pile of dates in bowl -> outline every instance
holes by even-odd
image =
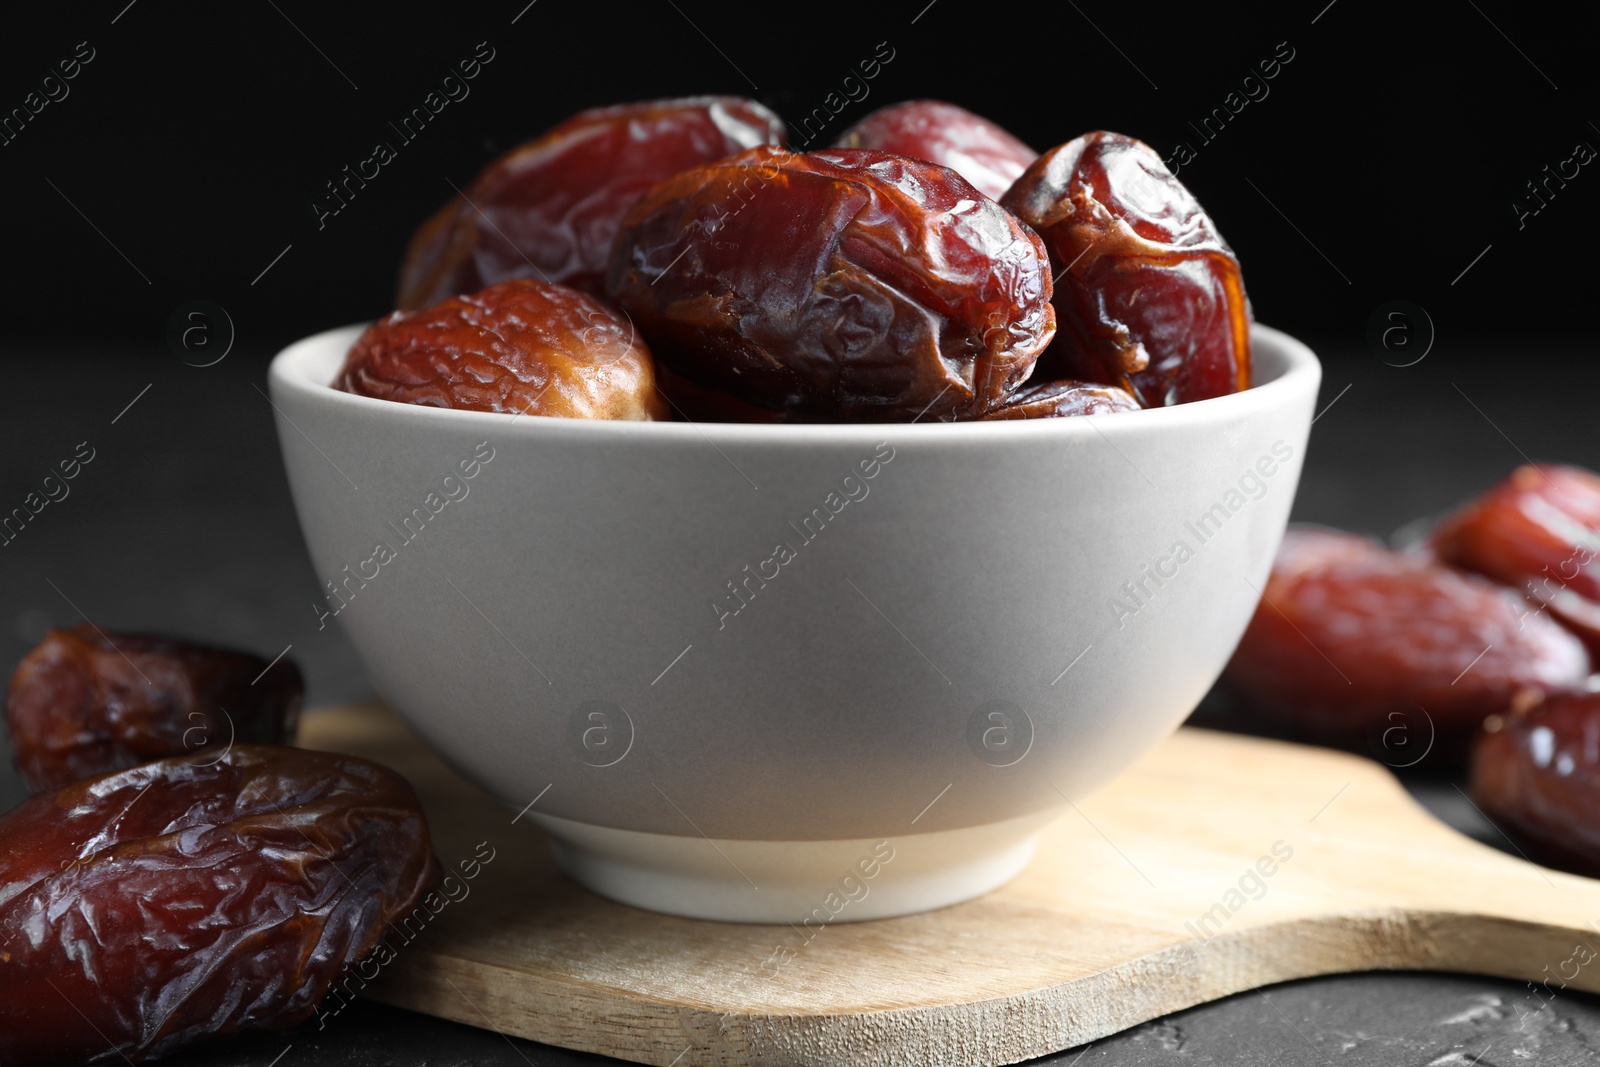
[[[753,100],[724,96],[642,102],[583,111],[495,161],[415,232],[400,271],[398,310],[369,327],[349,350],[334,386],[370,398],[426,406],[575,419],[891,423],[1035,419],[1123,413],[1220,397],[1251,386],[1250,313],[1237,259],[1204,211],[1146,144],[1119,134],[1092,131],[1039,154],[995,124],[950,104],[919,100],[874,111],[819,151],[790,151],[781,118]],[[382,951],[386,928],[431,900],[439,873],[417,796],[399,775],[363,760],[290,748],[302,687],[293,665],[161,638],[80,628],[52,632],[16,669],[5,704],[14,757],[35,795],[0,818],[0,1064],[141,1061],[245,1029],[293,1026],[310,1018],[346,969]]]
[[[1565,869],[1600,877],[1600,675],[1593,673],[1600,662],[1600,475],[1571,465],[1524,465],[1398,549],[1359,535],[1321,528],[1289,529],[1256,612],[1221,682],[1243,708],[1293,737],[1369,752],[1394,767],[1454,774],[1465,764],[1473,803],[1528,856]]]
[[[752,99],[700,97],[627,104],[584,111],[492,163],[415,233],[401,267],[397,311],[371,326],[351,349],[335,385],[360,395],[421,405],[575,418],[793,423],[951,421],[1043,418],[1121,412],[1208,399],[1250,387],[1250,313],[1237,259],[1199,204],[1146,144],[1117,133],[1089,132],[1039,154],[995,124],[953,105],[930,100],[897,104],[869,114],[825,149],[790,151],[780,118]]]

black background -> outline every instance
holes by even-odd
[[[1587,328],[1593,274],[1580,249],[1595,225],[1598,178],[1586,167],[1520,228],[1512,200],[1583,140],[1600,147],[1590,38],[1541,6],[1492,1],[1403,6],[1359,0],[1260,5],[981,5],[953,0],[826,6],[715,5],[696,0],[619,4],[550,0],[417,7],[262,0],[227,6],[169,0],[54,6],[47,20],[10,21],[0,47],[0,107],[8,112],[84,40],[96,58],[0,152],[0,197],[5,221],[6,338],[106,337],[126,344],[129,358],[163,358],[167,317],[184,300],[207,299],[226,308],[243,336],[277,342],[388,311],[399,257],[411,230],[493,157],[583,107],[640,98],[714,92],[751,94],[797,124],[885,41],[895,57],[831,123],[830,137],[882,103],[924,96],[947,98],[993,118],[1041,149],[1097,127],[1137,135],[1169,158],[1181,140],[1198,150],[1181,172],[1239,253],[1259,319],[1303,336],[1361,338],[1373,308],[1397,297],[1425,307],[1443,339],[1572,335]],[[414,142],[402,145],[388,129],[484,40],[496,57]],[[381,139],[395,143],[399,157],[320,230],[310,203]],[[1295,56],[1209,145],[1191,129],[1283,43]],[[1527,350],[1515,370],[1538,370],[1539,353]]]
[[[1530,457],[1600,466],[1592,259],[1600,180],[1591,163],[1520,225],[1512,202],[1583,141],[1600,148],[1591,39],[1564,10],[1498,0],[1416,5],[1343,0],[1271,5],[977,4],[949,1],[795,7],[665,0],[623,5],[546,0],[422,7],[259,0],[224,6],[169,0],[116,0],[7,15],[0,37],[0,117],[86,41],[95,58],[0,151],[0,375],[0,512],[15,505],[85,438],[98,452],[71,490],[0,551],[0,664],[13,664],[47,627],[89,618],[108,629],[152,630],[295,657],[306,671],[310,706],[370,695],[361,667],[340,630],[315,627],[317,585],[290,504],[263,384],[267,359],[294,338],[389,311],[400,256],[412,230],[497,155],[585,106],[712,91],[751,94],[798,124],[885,42],[895,56],[827,126],[828,139],[880,104],[920,97],[947,98],[996,120],[1041,150],[1095,127],[1137,135],[1168,157],[1186,140],[1198,155],[1180,171],[1239,254],[1258,319],[1308,340],[1324,361],[1324,388],[1294,517],[1384,535],[1446,509]],[[1316,1062],[1360,1035],[1371,1062],[1426,1062],[1493,1037],[1450,1021],[1467,1006],[1522,996],[1514,984],[1419,975],[1307,981],[1272,993],[1288,1011],[1252,992],[1101,1042],[1084,1064],[1164,1062],[1187,1046],[1198,1062]],[[567,1062],[582,1059],[364,1005],[339,1035],[290,1034],[298,1063],[453,1062]],[[1569,993],[1543,1047],[1503,1011],[1494,1025],[1551,1062],[1584,1062],[1600,1008]],[[238,335],[222,363],[168,345],[173,312],[194,299],[224,308]],[[485,41],[495,59],[408,145],[388,130]],[[398,157],[320,229],[311,203],[383,139]],[[1294,56],[1210,144],[1191,129],[1265,60],[1291,48]],[[1504,844],[1444,777],[1407,783],[1452,825]],[[1419,307],[1384,349],[1367,340],[1376,311],[1396,299]],[[275,1034],[217,1051],[217,1062],[275,1063],[283,1047]],[[16,778],[0,773],[0,810],[22,796]]]

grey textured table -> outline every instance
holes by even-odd
[[[0,402],[7,447],[0,465],[0,507],[19,503],[50,467],[86,440],[96,450],[67,497],[46,507],[0,554],[0,659],[11,664],[49,627],[88,618],[105,628],[165,631],[274,654],[288,646],[307,673],[311,706],[360,698],[371,692],[350,646],[334,627],[320,632],[310,605],[318,589],[293,516],[262,385],[267,349],[239,350],[214,368],[192,369],[153,347],[139,353],[61,348],[2,352],[13,374]],[[1385,366],[1364,351],[1330,347],[1322,403],[1295,517],[1385,535],[1415,518],[1441,512],[1527,457],[1600,465],[1589,400],[1600,393],[1600,365],[1583,362],[1577,346],[1543,345],[1539,363],[1518,359],[1514,390],[1505,369],[1519,353],[1453,350],[1443,341],[1423,363],[1404,369]],[[1568,993],[1546,1006],[1519,983],[1459,976],[1386,974],[1331,977],[1270,988],[1197,1008],[1038,1062],[1122,1065],[1175,1062],[1243,1064],[1310,1063],[1432,1065],[1591,1063],[1600,1040],[1600,1000]],[[553,1064],[604,1061],[378,1006],[357,1004],[327,1025],[243,1038],[169,1060],[182,1065]],[[1413,776],[1406,783],[1441,819],[1488,843],[1505,844],[1443,777]],[[1198,713],[1210,725],[1250,728],[1218,700]],[[23,795],[9,768],[0,777],[0,807]]]

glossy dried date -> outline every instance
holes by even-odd
[[[998,200],[1038,156],[1037,152],[1001,127],[959,106],[935,100],[917,100],[888,105],[867,115],[842,135],[835,147],[875,149],[939,164],[953,169],[987,197]]]
[[[668,418],[667,406],[655,387],[654,365],[649,351],[627,317],[600,299],[567,287],[514,278],[470,295],[453,297],[423,311],[398,311],[370,326],[352,346],[335,387],[359,395],[426,406],[590,419],[652,420]]]
[[[1029,383],[1014,392],[983,416],[984,420],[1050,418],[1139,410],[1140,406],[1131,393],[1118,387],[1071,380],[1059,380],[1049,382]]]
[[[1075,377],[1128,387],[1146,407],[1182,403],[1238,392],[1250,386],[1250,310],[1236,257],[1201,207],[1149,146],[1120,134],[1095,131],[1048,151],[1032,164],[1000,201],[1043,236],[1057,273],[1055,302],[1060,332],[1041,369],[1060,377]]]
[[[299,670],[291,660],[268,661],[255,656],[152,635],[102,632],[85,623],[68,630],[53,630],[17,665],[6,697],[5,715],[16,765],[33,791],[53,788],[89,776],[161,758],[223,747],[232,742],[287,742],[292,736],[301,706],[303,684]]]
[[[1444,561],[1488,576],[1522,591],[1583,639],[1593,655],[1600,656],[1600,508],[1600,476],[1578,467],[1554,465],[1522,465],[1499,483],[1443,521],[1430,537],[1433,549]]]
[[[694,384],[795,421],[905,421],[920,417],[979,417],[1025,380],[1054,331],[1048,259],[1037,236],[951,170],[868,149],[837,149],[799,155],[764,147],[683,173],[656,186],[627,215],[614,250],[607,289],[640,326],[661,364]]]
[[[1562,695],[1488,720],[1473,750],[1471,766],[1471,795],[1495,825],[1513,835],[1533,856],[1550,864],[1592,876],[1600,876],[1600,693]]]
[[[1359,746],[1394,721],[1404,724],[1420,744],[1431,729],[1436,752],[1456,756],[1484,718],[1532,695],[1580,690],[1590,669],[1589,657],[1579,641],[1546,617],[1530,614],[1517,594],[1479,577],[1459,573],[1423,557],[1401,554],[1357,535],[1321,530],[1289,530],[1253,618],[1223,677],[1229,688],[1262,714],[1281,721],[1309,739]]]
[[[0,819],[0,1064],[138,1060],[160,1056],[204,1038],[251,1028],[291,1026],[308,1018],[344,967],[378,947],[390,923],[419,904],[437,874],[425,819],[411,786],[390,770],[353,757],[260,745],[236,745],[215,760],[169,759],[115,772],[36,795]]]
[[[464,191],[427,221],[412,238],[402,269],[397,307],[415,309],[513,277],[535,277],[600,295],[612,239],[625,212],[653,184],[685,169],[762,144],[785,144],[782,121],[763,105],[737,96],[709,96],[632,103],[583,111],[490,164]]]

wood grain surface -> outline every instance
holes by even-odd
[[[427,806],[437,855],[458,876],[444,906],[408,930],[379,974],[350,975],[343,992],[542,1042],[665,1067],[738,1063],[837,1065],[1003,1064],[1072,1047],[1182,1008],[1273,982],[1328,973],[1393,968],[1463,971],[1527,980],[1544,999],[1564,987],[1600,993],[1600,882],[1546,870],[1468,840],[1421,811],[1383,766],[1350,755],[1186,728],[1048,828],[1037,859],[1014,882],[979,900],[921,915],[863,923],[834,923],[806,937],[796,927],[724,924],[663,916],[610,902],[574,885],[556,870],[542,833],[455,776],[386,708],[364,705],[313,712],[302,725],[302,744],[370,757],[408,775]],[[339,993],[322,1010],[339,1011]]]

